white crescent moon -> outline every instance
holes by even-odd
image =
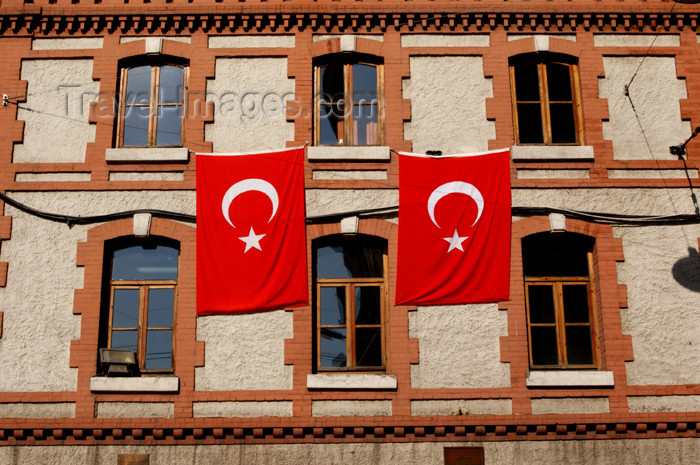
[[[244,192],[253,191],[258,191],[266,195],[270,200],[272,204],[272,213],[268,221],[268,223],[272,220],[276,213],[279,205],[279,200],[277,192],[273,185],[264,180],[255,178],[250,178],[238,182],[230,187],[226,192],[222,200],[222,212],[225,219],[231,226],[235,228],[229,217],[229,209],[231,204],[236,197]]]
[[[484,205],[484,200],[479,190],[471,184],[459,181],[452,181],[444,184],[435,189],[431,194],[428,200],[427,206],[429,215],[433,223],[439,228],[440,228],[435,219],[434,214],[435,206],[444,196],[455,193],[458,193],[466,195],[470,197],[476,202],[478,209],[478,214],[472,226],[478,222],[483,211]]]

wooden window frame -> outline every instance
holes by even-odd
[[[342,123],[342,141],[328,146],[352,146],[356,147],[371,146],[383,146],[385,142],[384,91],[384,66],[380,61],[362,57],[353,54],[348,57],[344,56],[322,61],[314,65],[314,112],[313,139],[316,146],[322,145],[320,141],[321,91],[321,69],[325,66],[333,64],[341,64],[343,68],[343,83],[344,101],[352,101],[349,112],[346,108]],[[354,127],[352,123],[354,119],[354,108],[359,104],[346,97],[353,95],[353,72],[351,68],[355,65],[364,65],[376,67],[377,73],[377,132],[375,144],[354,144]]]
[[[183,147],[185,142],[187,101],[189,93],[188,85],[189,79],[189,64],[165,61],[156,63],[146,62],[138,62],[120,67],[120,92],[117,126],[117,147],[123,148],[164,147]],[[156,145],[158,107],[163,106],[182,106],[180,133],[180,142],[176,145]],[[124,133],[125,115],[127,107],[149,107],[147,145],[143,146],[124,146]],[[182,99],[181,103],[159,103],[160,77],[160,71],[163,66],[171,66],[183,69],[183,80]],[[128,71],[139,66],[151,66],[149,93],[149,103],[134,103],[128,104],[127,99]]]
[[[589,276],[555,277],[524,277],[528,339],[528,350],[531,369],[574,369],[578,370],[585,369],[600,369],[599,344],[597,329],[597,312],[595,298],[595,285],[592,252],[587,252]],[[558,365],[534,365],[533,362],[531,326],[556,327]],[[592,360],[592,364],[580,365],[568,364],[565,326],[586,326],[590,325]],[[589,323],[565,323],[564,316],[563,294],[562,289],[564,285],[579,285],[586,284],[588,293]],[[554,297],[555,323],[531,323],[530,314],[530,306],[529,287],[538,285],[553,285]]]
[[[177,280],[136,280],[132,281],[122,280],[110,280],[110,301],[108,327],[108,348],[112,347],[114,300],[115,291],[121,289],[139,289],[138,327],[118,327],[117,330],[132,331],[137,330],[137,346],[136,357],[139,371],[143,373],[173,373],[175,366],[175,344],[177,305]],[[146,341],[148,330],[170,330],[172,339],[171,346],[171,369],[145,369],[146,349]],[[174,298],[173,305],[173,323],[171,327],[148,327],[148,294],[150,289],[173,289]]]
[[[582,109],[580,91],[580,82],[578,64],[572,61],[554,58],[535,58],[531,59],[519,59],[510,63],[509,68],[511,91],[513,122],[516,145],[565,146],[578,146],[583,145],[584,138]],[[576,137],[576,141],[571,143],[552,143],[552,133],[550,109],[550,103],[570,103],[574,108],[574,130]],[[518,113],[518,103],[539,103],[542,121],[543,143],[521,143]],[[516,94],[516,82],[515,69],[517,65],[534,62],[537,66],[540,99],[536,101],[518,101]],[[549,96],[546,65],[552,63],[567,66],[569,70],[572,101],[550,101]]]
[[[388,259],[386,251],[382,251],[382,258],[383,276],[375,278],[316,278],[315,286],[316,290],[315,317],[316,328],[315,332],[316,372],[363,372],[367,373],[386,372],[388,356],[386,343],[388,323],[388,304],[389,300],[387,279]],[[354,291],[355,287],[380,287],[380,324],[359,325],[362,327],[380,327],[382,365],[377,367],[356,366],[356,349],[354,336],[356,327],[354,305]],[[333,327],[346,328],[346,347],[347,359],[345,367],[322,367],[321,362],[321,287],[345,287],[345,325],[324,325],[323,328]]]

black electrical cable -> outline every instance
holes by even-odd
[[[594,223],[625,226],[651,226],[700,224],[700,215],[692,214],[682,214],[667,216],[633,215],[581,211],[548,207],[535,207],[515,206],[510,209],[513,216],[543,216],[551,214],[561,214],[568,218],[581,220]],[[41,211],[23,204],[0,192],[0,200],[28,214],[50,221],[64,223],[69,226],[76,225],[85,225],[132,217],[139,213],[146,213],[156,217],[187,222],[196,223],[196,216],[188,214],[152,209],[139,209],[101,215],[87,216],[76,216],[55,214]],[[306,223],[320,223],[334,221],[346,217],[354,216],[363,217],[380,217],[389,215],[394,216],[398,211],[398,205],[377,208],[357,210],[306,217]]]

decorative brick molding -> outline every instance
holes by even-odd
[[[79,340],[71,341],[71,367],[78,368],[78,386],[76,394],[76,418],[93,418],[96,401],[133,400],[130,393],[102,394],[98,398],[92,394],[91,387],[96,373],[103,278],[103,266],[105,241],[116,238],[133,236],[133,219],[129,218],[103,224],[89,230],[87,242],[78,243],[77,266],[84,266],[84,288],[75,291],[73,314],[81,315],[81,335]],[[185,224],[153,217],[150,232],[151,236],[166,237],[180,242],[180,261],[178,277],[177,325],[175,351],[172,356],[175,361],[175,375],[179,380],[180,395],[176,394],[175,416],[191,416],[192,404],[191,396],[194,389],[194,367],[203,359],[202,344],[196,341],[195,296],[195,229]],[[150,395],[159,398],[159,393]],[[140,400],[145,397],[141,391]]]
[[[597,329],[601,370],[611,371],[615,382],[605,388],[591,389],[585,386],[567,386],[563,389],[549,390],[545,388],[536,389],[528,385],[529,361],[527,333],[527,324],[521,240],[525,236],[550,230],[549,217],[531,217],[513,223],[511,247],[511,280],[510,300],[499,304],[499,309],[508,311],[508,336],[501,336],[501,360],[511,364],[511,382],[514,414],[531,414],[531,399],[546,397],[578,397],[609,396],[611,413],[627,413],[626,397],[628,393],[626,377],[625,362],[633,360],[631,338],[622,334],[620,308],[626,307],[626,287],[617,283],[616,262],[624,261],[621,240],[613,237],[612,227],[569,219],[566,223],[567,231],[586,235],[595,238],[593,257],[595,272],[595,303],[597,310]]]
[[[393,421],[379,418],[325,419],[317,426],[306,425],[295,420],[281,419],[275,425],[269,421],[257,424],[249,421],[237,423],[226,419],[199,419],[196,425],[191,422],[173,427],[172,420],[162,419],[157,426],[141,426],[138,420],[114,421],[95,421],[90,425],[77,423],[48,426],[39,424],[20,428],[0,428],[0,445],[130,445],[137,439],[141,445],[212,445],[237,444],[350,443],[433,442],[467,441],[472,442],[554,440],[582,440],[672,438],[700,438],[700,418],[687,416],[668,423],[660,419],[635,418],[625,422],[616,421],[611,418],[579,422],[549,420],[537,421],[530,415],[517,421],[495,421],[486,423],[451,420],[443,417],[429,417],[425,420],[399,424]]]

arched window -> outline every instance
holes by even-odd
[[[511,58],[510,63],[511,90],[513,106],[515,137],[517,144],[571,145],[582,145],[582,121],[577,60],[573,57],[554,53],[532,53]]]
[[[178,60],[163,61],[141,60],[125,62],[120,72],[119,114],[117,128],[117,147],[148,147],[152,146],[169,147],[178,147],[184,144],[185,103],[187,94],[188,68],[187,64]]]
[[[596,323],[592,275],[593,271],[592,251],[595,241],[591,237],[574,233],[553,234],[544,232],[522,238],[523,268],[526,294],[530,361],[531,368],[596,368],[598,364],[596,341]]]
[[[155,373],[160,372],[169,373],[173,371],[173,349],[175,326],[179,253],[179,244],[174,241],[149,239],[148,241],[131,241],[115,240],[107,244],[105,266],[105,291],[103,295],[102,331],[100,347],[131,350],[135,352],[138,367],[141,372]]]
[[[375,57],[351,53],[326,57],[321,61],[316,62],[314,78],[315,86],[314,145],[344,145],[348,146],[367,145],[382,145],[384,140],[383,95],[383,65]]]
[[[313,245],[314,276],[315,339],[316,371],[379,371],[385,369],[385,325],[387,301],[386,262],[386,240],[369,236],[359,235],[350,237],[332,236],[315,240]]]

